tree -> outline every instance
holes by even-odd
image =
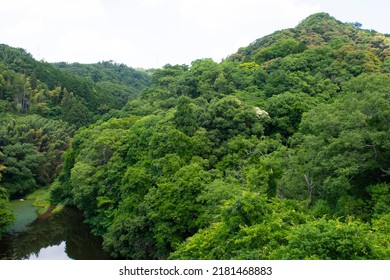
[[[76,98],[73,93],[70,93],[65,90],[64,91],[64,97],[61,103],[61,109],[62,119],[72,124],[76,124],[78,126],[82,126],[87,124],[91,122],[91,113],[87,107],[82,103],[80,99]]]
[[[276,43],[269,47],[261,49],[258,52],[255,56],[255,61],[259,64],[265,61],[273,59],[280,57],[284,57],[288,55],[303,52],[307,47],[302,43],[293,38],[289,38],[287,39],[281,40],[276,42]]]
[[[181,131],[190,136],[194,134],[198,127],[197,125],[195,111],[194,106],[191,102],[189,98],[184,96],[181,96],[178,101],[178,104],[176,108],[176,112],[174,114],[174,121],[177,128]]]
[[[330,220],[321,219],[294,227],[287,235],[288,244],[279,248],[275,253],[275,257],[279,259],[310,259],[333,260],[373,259],[373,245],[370,239],[370,232],[367,225],[357,221],[347,221],[345,224],[337,220]]]
[[[336,211],[340,210],[343,215],[348,214],[341,211],[349,208],[341,201],[346,201],[348,197],[367,199],[368,195],[367,186],[388,180],[389,152],[389,140],[385,135],[389,135],[389,128],[386,123],[390,119],[389,100],[386,91],[379,91],[382,86],[378,83],[376,92],[371,89],[363,89],[363,92],[348,92],[332,104],[319,105],[313,110],[304,115],[298,133],[292,138],[291,143],[294,148],[293,154],[288,162],[288,166],[279,186],[280,196],[306,198],[313,201],[317,198],[325,198]],[[371,76],[372,82],[376,80],[375,76]],[[359,211],[354,206],[352,211]],[[358,78],[355,83],[360,83]]]
[[[219,141],[223,141],[234,136],[239,134],[248,135],[262,135],[263,129],[262,119],[258,117],[254,108],[245,104],[235,97],[231,96],[227,96],[219,100],[216,100],[210,104],[209,109],[211,119],[210,124],[205,124],[205,127],[216,132]]]
[[[305,210],[305,205],[291,200],[281,200],[276,198],[269,201],[265,196],[258,193],[243,191],[225,202],[221,208],[220,218],[204,229],[200,229],[196,234],[189,238],[177,248],[177,250],[170,255],[170,259],[272,259],[272,253],[282,245],[286,243],[286,235],[295,225],[299,225],[304,223],[310,219]]]
[[[269,129],[274,133],[279,133],[284,136],[285,139],[294,134],[298,128],[299,124],[300,124],[303,113],[308,111],[315,106],[315,100],[306,94],[302,93],[294,93],[287,92],[270,97],[266,101],[264,107],[265,109],[270,115],[272,125]]]
[[[0,161],[6,167],[4,171],[2,180],[0,184],[6,189],[11,197],[19,197],[28,193],[37,188],[37,176],[39,167],[44,163],[44,155],[36,151],[33,144],[22,144],[18,143],[5,146],[0,157]]]
[[[152,225],[151,230],[153,233],[153,237],[156,242],[157,250],[158,255],[164,258],[182,242],[188,237],[194,234],[199,228],[197,220],[203,210],[197,199],[198,196],[210,180],[210,176],[204,171],[202,167],[197,164],[191,164],[183,167],[175,173],[172,182],[163,183],[159,184],[157,188],[152,188],[145,197],[145,207],[148,219]]]
[[[8,197],[7,190],[6,190],[1,187],[0,188],[0,241],[1,239],[3,234],[8,226],[11,225],[14,220],[14,216],[12,210],[8,201]]]
[[[11,196],[23,196],[33,190],[38,186],[50,184],[60,172],[62,168],[62,156],[64,152],[69,146],[70,142],[70,138],[73,134],[73,128],[61,121],[47,119],[37,115],[18,116],[14,115],[12,116],[7,116],[1,120],[0,137],[0,163],[6,168],[3,171],[4,175],[2,184],[8,189]]]

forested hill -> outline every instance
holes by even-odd
[[[82,74],[65,71],[74,66],[63,63],[53,64],[36,60],[25,50],[8,46],[3,44],[0,48],[0,237],[5,227],[11,219],[10,210],[6,199],[23,197],[40,186],[45,186],[52,183],[62,169],[62,155],[70,146],[71,140],[76,129],[95,122],[104,115],[108,118],[110,114],[118,115],[120,109],[129,101],[139,96],[143,89],[151,83],[150,75],[143,71],[136,70],[121,64],[110,62],[104,62],[93,65],[77,65]],[[94,79],[97,75],[99,79]]]
[[[110,62],[105,62],[89,65],[59,63],[55,64],[35,60],[29,53],[22,49],[14,48],[4,45],[0,45],[0,112],[10,112],[18,114],[36,114],[53,119],[59,119],[78,126],[86,125],[95,121],[103,115],[113,109],[119,110],[130,100],[138,96],[144,87],[149,86],[151,77],[144,71],[139,71],[128,67],[122,64],[117,64]]]
[[[67,63],[63,62],[57,63],[53,63],[65,72],[83,77],[92,79],[94,82],[98,83],[109,82],[109,83],[125,85],[131,88],[137,89],[139,91],[145,87],[150,85],[151,80],[146,74],[149,70],[137,70],[127,66],[123,64],[119,64],[112,61],[105,61],[93,64]]]
[[[82,210],[94,233],[104,238],[104,247],[113,257],[137,259],[390,259],[389,227],[390,223],[390,94],[390,46],[388,37],[375,31],[359,29],[360,24],[343,23],[324,13],[311,15],[294,28],[279,31],[258,40],[219,63],[209,59],[194,60],[190,65],[168,65],[150,72],[152,83],[120,110],[76,131],[70,148],[65,149],[63,170],[51,186],[53,202],[71,204]],[[77,65],[57,65],[58,69],[97,84],[104,82],[105,71],[99,72],[101,64],[85,67]],[[3,178],[7,175],[7,164],[1,162]],[[116,81],[124,81],[120,75]]]
[[[372,53],[378,58],[383,61],[389,54],[390,35],[379,33],[373,30],[366,30],[360,29],[361,23],[343,23],[325,13],[319,13],[310,16],[301,22],[297,27],[289,29],[278,31],[268,36],[258,39],[248,46],[240,48],[237,52],[229,57],[231,60],[264,62],[265,61],[277,58],[281,58],[288,55],[303,52],[306,48],[329,47],[346,51],[360,50],[362,53],[352,53],[348,55],[363,56]]]
[[[152,71],[150,70],[137,70],[122,64],[115,63],[112,61],[105,61],[93,64],[86,64],[74,63],[70,64],[62,62],[53,64],[59,67],[62,71],[85,78],[92,80],[100,90],[107,94],[111,94],[119,101],[122,106],[127,103],[127,101],[132,100],[138,97],[144,88],[150,86],[151,82],[150,75],[147,73]]]

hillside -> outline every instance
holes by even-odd
[[[98,90],[111,95],[123,106],[128,101],[137,98],[144,88],[150,86],[151,81],[147,71],[134,69],[123,64],[118,64],[111,61],[104,61],[93,64],[84,64],[74,63],[70,64],[64,63],[55,63],[54,65],[60,68],[64,72],[82,77],[93,81],[98,89]]]
[[[36,114],[46,117],[60,119],[77,126],[81,126],[94,122],[102,115],[113,109],[121,109],[127,101],[139,95],[143,88],[150,84],[149,77],[144,71],[138,71],[123,65],[116,65],[112,63],[104,63],[93,65],[78,65],[78,72],[71,69],[76,69],[76,65],[68,65],[64,63],[54,64],[35,60],[26,50],[13,48],[5,45],[0,45],[0,112],[11,112],[19,114]],[[87,73],[92,70],[96,76],[101,74],[102,78],[93,80]],[[116,74],[108,75],[111,71]]]
[[[324,13],[319,13],[310,16],[304,20],[294,28],[278,31],[268,36],[258,39],[248,46],[239,49],[238,52],[230,56],[231,59],[238,59],[242,61],[265,60],[285,56],[289,54],[302,52],[306,48],[315,48],[323,46],[329,46],[336,49],[347,46],[353,46],[359,49],[374,53],[382,60],[389,55],[389,51],[390,37],[372,30],[362,30],[352,23],[342,23],[328,14]],[[293,44],[284,44],[283,40],[292,40],[292,38],[303,45]]]
[[[62,169],[64,151],[69,149],[74,132],[78,128],[92,123],[99,119],[105,114],[116,114],[128,101],[137,97],[150,82],[150,76],[143,71],[138,71],[123,65],[117,65],[113,63],[104,63],[95,65],[79,65],[79,69],[86,71],[94,67],[99,69],[99,73],[103,73],[102,81],[95,81],[85,75],[64,71],[65,64],[52,64],[34,59],[27,51],[5,45],[0,45],[0,236],[4,229],[11,219],[10,209],[7,202],[8,198],[18,198],[23,197],[37,188],[52,183]],[[115,71],[114,75],[106,75],[110,72]]]
[[[311,15],[294,28],[278,31],[242,48],[219,64],[208,58],[193,61],[191,65],[167,65],[150,73],[151,82],[142,91],[136,98],[131,98],[121,110],[107,115],[89,126],[78,129],[64,155],[63,170],[51,186],[52,202],[73,205],[83,211],[86,222],[91,225],[95,234],[103,237],[105,250],[115,258],[138,259],[390,259],[389,227],[390,217],[390,126],[390,81],[389,38],[375,31],[359,29],[357,24],[343,23],[324,13]],[[127,84],[127,74],[111,77],[108,70],[121,66],[111,64],[101,71],[103,65],[56,65],[56,70],[95,83],[96,87],[108,77],[109,82]]]

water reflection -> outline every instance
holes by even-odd
[[[90,233],[90,229],[87,225],[83,223],[83,218],[81,214],[77,209],[65,206],[61,213],[54,215],[47,215],[40,216],[23,231],[6,234],[0,242],[0,259],[55,259],[59,257],[63,259],[65,258],[79,260],[89,260],[110,259],[104,252],[101,247],[101,239],[94,236]],[[59,254],[61,250],[63,254]]]
[[[63,241],[58,245],[51,246],[44,248],[41,249],[38,254],[30,254],[29,256],[29,260],[67,260],[71,259],[67,256],[66,251],[66,243],[67,242]]]

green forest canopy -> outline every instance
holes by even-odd
[[[52,64],[35,61],[28,53],[2,45],[0,55],[0,108],[1,112],[0,159],[0,228],[4,228],[11,220],[6,198],[24,195],[39,186],[51,184],[52,202],[74,205],[84,212],[85,219],[95,234],[103,237],[105,249],[115,258],[146,259],[390,259],[390,173],[390,95],[390,37],[371,30],[363,30],[351,23],[343,23],[322,12],[306,18],[297,27],[276,32],[240,49],[219,64],[208,58],[196,60],[189,65],[167,65],[160,69],[141,71],[111,62],[103,62],[91,65],[58,63]]]

